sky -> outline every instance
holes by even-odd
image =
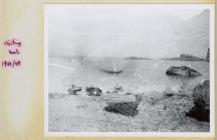
[[[178,4],[180,5],[152,4],[50,4],[45,6],[45,30],[47,34],[49,55],[58,56],[107,56],[126,57],[131,56],[156,58],[161,57],[176,56],[180,54],[179,49],[176,48],[176,43],[170,40],[175,40],[174,28],[179,27],[180,23],[184,22],[201,13],[204,9],[208,9],[206,5],[192,5]]]

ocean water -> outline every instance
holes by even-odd
[[[67,93],[67,89],[73,84],[84,87],[89,86],[96,86],[100,88],[105,92],[110,89],[117,85],[122,86],[125,90],[130,92],[153,91],[160,91],[166,88],[174,87],[183,85],[188,85],[191,87],[193,87],[201,81],[205,79],[209,79],[209,73],[210,69],[209,66],[209,62],[199,61],[179,61],[157,60],[124,60],[120,58],[80,58],[54,57],[50,57],[49,60],[49,92],[56,92]],[[183,65],[188,66],[198,71],[203,75],[195,78],[182,78],[174,76],[166,76],[166,70],[171,66],[181,66]],[[123,71],[119,74],[114,74],[108,73],[103,70],[114,71]]]

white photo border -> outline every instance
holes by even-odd
[[[121,5],[144,5],[153,6],[157,5],[170,6],[178,6],[176,7],[182,6],[186,8],[185,6],[189,6],[196,7],[200,9],[205,8],[210,10],[210,132],[49,132],[48,129],[48,119],[49,121],[48,114],[48,81],[48,38],[49,40],[48,31],[48,23],[46,7],[56,5],[60,6],[69,5],[76,5],[72,4],[68,3],[70,4],[44,4],[44,136],[47,137],[63,137],[67,136],[78,137],[118,137],[171,137],[214,137],[215,135],[215,81],[215,29],[215,15],[214,17],[215,9],[215,4],[162,4],[110,4],[79,4],[81,5]]]

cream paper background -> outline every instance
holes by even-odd
[[[58,139],[87,139],[91,140],[96,139],[109,139],[113,140],[124,139],[136,139],[141,140],[145,137],[128,137],[124,136],[120,137],[66,137],[63,136],[59,137],[44,137],[44,91],[45,87],[44,78],[45,74],[44,69],[44,59],[45,61],[44,52],[44,17],[43,10],[44,4],[53,3],[191,3],[214,4],[215,0],[133,0],[109,0],[61,0],[0,0],[0,39],[1,43],[0,48],[0,60],[10,59],[5,47],[3,47],[3,40],[11,38],[16,38],[22,41],[23,47],[20,56],[22,63],[22,67],[13,69],[0,67],[0,140],[15,140],[22,139],[20,140]],[[206,140],[210,140],[214,139],[214,134],[210,137],[176,137],[175,139],[180,140],[184,139],[195,140],[205,139]],[[170,138],[166,137],[147,137],[145,139],[174,139],[174,136]],[[216,74],[210,79],[214,81]],[[213,63],[213,73],[216,66]],[[213,89],[214,91],[214,84]]]

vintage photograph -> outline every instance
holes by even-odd
[[[80,132],[182,132],[210,132],[210,98],[210,74],[211,67],[210,67],[212,47],[210,42],[211,38],[210,21],[211,10],[209,6],[196,4],[100,4],[48,4],[44,7],[45,13],[45,32],[46,52],[47,62],[45,66],[47,70],[47,90],[45,93],[46,98],[45,102],[46,106],[45,112],[47,121],[47,132],[63,132],[67,133]]]

